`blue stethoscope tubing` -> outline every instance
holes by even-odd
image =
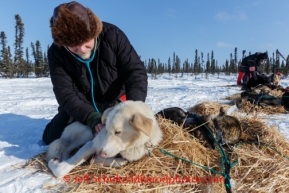
[[[74,55],[74,56],[79,62],[84,63],[89,72],[90,76],[91,90],[91,94],[93,105],[96,111],[99,112],[99,111],[95,102],[94,97],[94,82],[92,73],[90,69],[90,62],[94,59],[97,49],[99,45],[99,41],[97,41],[97,46],[96,46],[92,55],[89,60],[83,60],[80,58]]]

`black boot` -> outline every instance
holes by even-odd
[[[252,89],[247,87],[247,85],[245,84],[243,84],[241,90],[247,91],[248,92],[252,92]]]

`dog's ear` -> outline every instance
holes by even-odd
[[[105,124],[106,122],[107,117],[110,111],[111,112],[112,111],[114,107],[109,107],[111,108],[106,109],[103,114],[101,118],[102,124]]]
[[[222,107],[220,107],[219,116],[227,115],[226,114],[226,112],[224,108]]]
[[[151,136],[151,132],[152,128],[153,120],[147,117],[140,113],[135,113],[132,117],[130,121],[130,124],[137,129],[141,131],[148,136]]]

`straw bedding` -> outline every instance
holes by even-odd
[[[146,156],[138,161],[116,169],[98,166],[89,163],[83,166],[78,166],[69,174],[70,180],[63,181],[61,185],[51,187],[49,188],[61,192],[208,192],[221,193],[226,192],[223,182],[216,181],[200,182],[200,179],[222,179],[220,175],[197,166],[161,153],[158,148],[162,148],[167,151],[175,155],[191,161],[198,164],[203,165],[221,172],[221,161],[218,149],[214,150],[205,147],[195,138],[191,136],[180,127],[163,118],[158,118],[159,124],[164,133],[164,138],[157,148],[152,149],[152,156]],[[224,147],[226,152],[231,152],[231,162],[239,160],[238,164],[232,168],[230,174],[232,179],[231,183],[233,192],[289,192],[289,160],[281,155],[289,156],[289,144],[285,138],[273,127],[269,127],[263,122],[256,117],[250,118],[237,117],[240,121],[245,132],[253,136],[258,137],[259,141],[269,144],[277,150],[280,154],[265,146],[248,144],[243,144],[236,147]],[[205,102],[190,109],[201,115],[209,113],[218,113],[220,106],[229,107],[216,103]],[[137,178],[138,175],[143,177],[142,183],[138,182],[104,182],[103,178],[99,183],[91,177],[94,175],[97,177],[111,177],[115,180],[117,176],[131,176],[130,180],[133,181],[132,175]],[[51,174],[44,159],[45,153],[43,153],[30,160],[26,166],[36,168],[40,171]],[[194,179],[194,182],[175,182],[166,181],[167,176],[175,178],[175,180],[177,175],[179,178]],[[145,178],[148,180],[150,176],[155,182],[144,182]],[[84,176],[89,177],[83,181]],[[159,181],[162,177],[164,182]]]
[[[190,111],[196,113],[201,116],[211,114],[218,114],[221,106],[222,107],[223,107],[225,111],[230,107],[230,105],[222,104],[220,104],[216,102],[212,102],[206,101],[207,102],[200,103],[191,108],[190,107]]]
[[[236,104],[239,110],[240,110],[245,113],[249,113],[250,111],[255,113],[272,114],[279,114],[286,113],[286,112],[283,106],[278,106],[262,105],[258,106],[253,104],[246,100],[241,98],[241,93],[238,93],[231,96],[224,98],[226,100],[230,100],[230,104],[232,105]],[[270,90],[269,95],[274,96],[281,101],[281,98],[284,92],[280,90]]]

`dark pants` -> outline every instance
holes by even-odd
[[[74,120],[60,107],[58,107],[58,115],[57,113],[51,121],[51,122],[47,124],[43,134],[42,139],[46,145],[48,145],[55,140],[60,138],[63,131],[64,131],[65,127],[74,122],[76,120]],[[118,100],[116,100],[112,102],[98,103],[97,105],[99,110],[101,114],[102,113],[108,108],[112,107],[116,105],[121,101]]]
[[[45,129],[43,133],[42,139],[46,145],[48,145],[55,140],[60,138],[63,131],[66,126],[73,122],[69,115],[60,107],[58,109],[58,114],[56,114],[52,120],[47,124]]]
[[[257,71],[249,71],[249,68],[247,68],[243,71],[245,71],[245,73],[242,80],[243,80],[243,85],[248,86],[246,87],[251,88],[251,87],[253,85],[249,84],[248,85],[249,79],[252,79],[253,82],[257,82]]]

